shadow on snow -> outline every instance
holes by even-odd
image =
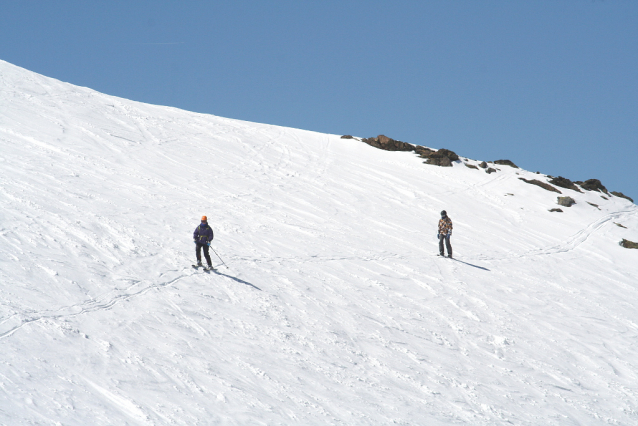
[[[483,270],[487,271],[491,271],[487,268],[471,264],[460,260],[455,258],[451,258],[456,261],[467,265],[470,266]]]
[[[232,280],[245,285],[252,287],[257,290],[262,291],[261,289],[253,284],[235,277],[222,273],[215,269],[211,271],[215,273],[216,274],[225,277],[229,278]]]

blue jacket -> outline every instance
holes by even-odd
[[[193,238],[197,243],[201,244],[205,244],[210,242],[214,239],[214,234],[212,229],[207,222],[203,222],[194,230]]]

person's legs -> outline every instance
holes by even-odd
[[[441,256],[444,256],[444,240],[445,236],[440,234],[439,237],[439,251]]]
[[[197,243],[196,246],[196,256],[198,266],[200,263],[201,265],[201,251],[202,245],[199,243]]]
[[[204,245],[203,247],[204,251],[204,256],[207,262],[208,266],[208,267],[212,267],[212,262],[209,253],[209,247],[208,245]]]
[[[448,255],[450,257],[452,257],[452,249],[450,241],[450,235],[446,235],[445,239]]]

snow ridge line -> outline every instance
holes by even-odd
[[[502,260],[518,258],[523,258],[532,256],[547,255],[570,252],[575,249],[583,243],[595,232],[612,220],[618,220],[627,215],[632,216],[637,214],[636,209],[628,209],[611,213],[593,222],[570,237],[564,243],[552,246],[548,248],[531,250],[525,253],[497,258],[480,257],[480,260]]]
[[[78,316],[87,313],[109,309],[119,303],[144,294],[152,289],[166,287],[194,274],[190,273],[181,275],[169,281],[157,284],[150,285],[137,291],[130,293],[121,293],[105,301],[93,300],[82,303],[61,308],[55,311],[46,311],[38,313],[34,315],[26,314],[16,314],[12,315],[0,323],[0,327],[11,320],[16,318],[20,323],[3,332],[0,332],[0,340],[9,337],[24,326],[32,323],[36,323],[46,319],[58,319]],[[80,309],[76,312],[67,312],[75,309]],[[14,317],[23,316],[21,319]],[[184,267],[183,271],[188,270]]]
[[[564,243],[545,249],[537,250],[517,257],[520,257],[561,253],[567,252],[573,250],[583,243],[595,232],[601,228],[611,220],[616,220],[627,214],[634,214],[637,212],[630,210],[623,210],[609,214],[598,220],[592,223],[571,237]]]

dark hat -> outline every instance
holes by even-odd
[[[447,213],[444,209],[442,212],[441,210],[441,215],[442,217],[446,217],[447,215]]]

